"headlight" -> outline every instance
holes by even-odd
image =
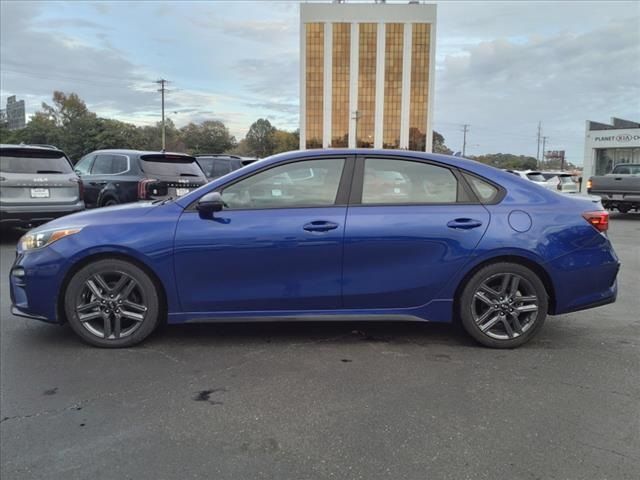
[[[62,238],[79,232],[82,228],[74,228],[70,229],[60,229],[28,233],[22,237],[20,243],[23,251],[27,251],[39,248],[44,247]]]

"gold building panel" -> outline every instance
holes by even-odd
[[[400,144],[401,105],[402,91],[403,59],[404,28],[404,24],[398,23],[390,23],[386,25],[385,46],[384,99],[383,130],[383,148],[399,148]]]
[[[375,115],[376,77],[377,24],[373,23],[361,23],[359,26],[359,35],[358,84],[357,119],[356,138],[358,147],[374,147]]]
[[[306,148],[321,148],[323,143],[323,110],[324,88],[324,23],[305,23],[306,47],[306,55],[305,66],[306,70],[305,87],[306,116],[305,120],[306,130]]]
[[[429,51],[430,53],[430,24],[424,23],[414,23],[412,29],[412,38],[410,92],[409,135],[409,150],[425,151],[426,143],[428,101],[429,103],[428,93],[430,62]]]
[[[347,147],[350,117],[349,104],[350,82],[350,55],[351,25],[348,23],[333,23],[332,52],[332,84],[331,147]]]

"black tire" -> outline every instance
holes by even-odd
[[[83,267],[73,275],[64,293],[64,307],[67,319],[74,332],[84,341],[94,346],[108,348],[122,348],[134,346],[146,338],[158,327],[160,311],[160,301],[155,284],[146,272],[132,263],[115,258],[98,260]]]
[[[619,212],[624,214],[628,213],[631,209],[631,207],[627,205],[618,205],[617,210],[618,208]]]
[[[106,207],[111,206],[118,205],[118,201],[114,198],[112,197],[108,197],[102,201],[101,204],[102,207]]]
[[[476,341],[485,346],[493,348],[515,348],[529,341],[542,327],[546,318],[548,309],[548,295],[543,283],[535,273],[526,267],[516,263],[500,262],[483,267],[469,279],[463,289],[459,304],[459,314],[464,328]],[[506,289],[503,289],[505,282],[509,282]],[[511,292],[515,286],[515,291]]]

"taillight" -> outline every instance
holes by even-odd
[[[138,182],[138,199],[143,200],[150,199],[149,193],[148,193],[147,189],[147,185],[154,183],[159,181],[156,179],[144,179]]]
[[[592,212],[586,212],[582,214],[583,218],[589,223],[597,230],[601,232],[605,232],[608,230],[609,222],[609,213],[606,211],[596,211]]]
[[[79,200],[83,200],[84,198],[84,185],[81,179],[77,178],[73,178],[69,180],[78,184],[78,192]]]
[[[589,179],[586,184],[587,189],[591,189],[592,187],[592,181],[593,180]]]

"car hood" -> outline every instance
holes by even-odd
[[[148,214],[161,205],[150,202],[139,202],[92,209],[64,216],[39,226],[31,231],[37,232],[49,230],[57,228],[68,228],[81,227],[98,224],[119,223],[128,218],[138,218]]]

